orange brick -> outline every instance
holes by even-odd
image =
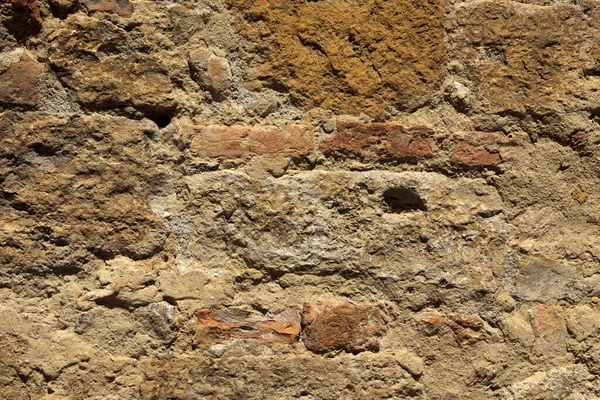
[[[290,344],[298,341],[301,328],[299,311],[290,307],[270,319],[257,313],[244,310],[240,308],[214,306],[197,310],[196,315],[198,322],[199,337],[204,341],[221,343],[232,338],[253,339],[260,343],[279,343]]]
[[[228,159],[247,158],[257,156],[274,156],[284,153],[290,153],[305,155],[314,149],[314,133],[311,125],[291,125],[287,127],[263,126],[226,126],[214,125],[212,126],[195,126],[195,135],[192,141],[191,148],[192,154],[197,157],[208,158],[221,158]]]

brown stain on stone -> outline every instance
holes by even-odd
[[[389,104],[407,110],[424,105],[443,78],[445,57],[442,25],[445,1],[431,0],[416,2],[408,0],[387,1],[379,0],[335,2],[307,2],[280,0],[229,0],[230,4],[242,14],[237,22],[238,30],[258,44],[259,51],[264,54],[263,60],[256,69],[256,77],[266,85],[290,92],[295,101],[308,107],[319,106],[342,113],[379,115]]]

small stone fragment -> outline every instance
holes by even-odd
[[[573,191],[571,194],[571,197],[580,204],[582,204],[586,202],[587,198],[587,193],[584,192],[580,186],[577,186]]]
[[[82,0],[84,6],[91,12],[107,12],[116,14],[123,17],[130,17],[134,10],[133,4],[128,0]]]
[[[192,70],[193,76],[197,83],[205,90],[207,90],[218,100],[223,98],[225,93],[231,86],[233,77],[228,60],[224,57],[215,54],[220,53],[217,49],[207,48],[201,48],[192,51],[189,55],[189,62]]]
[[[79,0],[49,0],[49,3],[55,13],[56,12],[60,17],[64,17],[68,14],[75,11],[79,3]]]
[[[424,372],[425,366],[423,360],[415,354],[410,351],[406,349],[402,349],[396,353],[396,358],[400,366],[407,371],[414,377],[417,378],[421,376]]]
[[[338,305],[326,307],[319,313],[305,329],[303,333],[303,342],[308,350],[318,353],[324,353],[337,350],[341,350],[349,352],[378,351],[379,347],[378,337],[383,333],[385,326],[384,316],[379,308],[368,305],[357,305],[346,302]]]
[[[216,344],[210,347],[209,346],[208,352],[218,358],[222,357],[225,353],[227,349],[227,346],[223,344]]]

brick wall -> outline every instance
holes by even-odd
[[[128,0],[11,0],[0,3],[0,301],[0,399],[439,399],[600,399],[599,191],[598,6],[594,1],[430,1]]]

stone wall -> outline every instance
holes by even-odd
[[[393,0],[4,0],[0,10],[0,399],[78,400],[183,399],[401,399],[452,400],[600,399],[600,2],[596,0]]]

